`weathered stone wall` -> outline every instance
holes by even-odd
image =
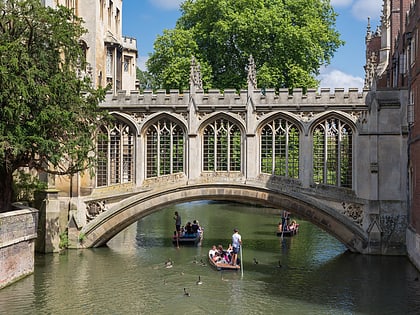
[[[407,232],[406,238],[407,252],[408,256],[411,261],[416,267],[419,271],[420,269],[420,235],[416,233],[416,231],[408,227]]]
[[[0,289],[18,280],[23,277],[33,273],[34,269],[34,258],[35,240],[37,236],[38,211],[32,208],[2,213],[0,213]]]

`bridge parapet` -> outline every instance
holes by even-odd
[[[168,106],[183,107],[188,106],[192,98],[198,110],[205,110],[209,107],[216,107],[219,109],[236,110],[241,109],[245,110],[245,107],[249,102],[250,97],[252,100],[252,105],[257,109],[260,107],[265,108],[268,104],[272,109],[281,108],[300,107],[310,106],[314,110],[318,106],[320,111],[324,111],[327,107],[338,108],[350,107],[354,109],[358,107],[366,107],[365,100],[368,91],[364,90],[360,92],[357,88],[351,88],[346,91],[342,88],[336,88],[333,92],[328,88],[321,88],[319,91],[315,89],[308,89],[305,94],[302,89],[296,88],[291,91],[287,89],[274,90],[276,89],[254,90],[250,91],[246,90],[237,91],[232,89],[219,90],[211,89],[207,92],[200,90],[194,93],[186,92],[181,93],[177,90],[170,90],[169,93],[164,90],[153,91],[151,90],[145,90],[142,94],[138,91],[129,91],[121,90],[115,95],[111,92],[107,93],[105,100],[101,105],[106,107],[113,106],[123,107],[130,106],[144,106],[148,108],[152,106]]]

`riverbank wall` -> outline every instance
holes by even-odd
[[[407,254],[410,260],[416,267],[420,272],[420,235],[415,232],[412,228],[408,228],[406,238]]]
[[[38,210],[31,208],[25,208],[23,207],[18,210],[2,213],[0,213],[0,289],[34,272],[35,241],[37,236],[38,216]]]

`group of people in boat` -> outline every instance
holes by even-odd
[[[217,245],[219,246],[213,245],[212,247],[209,251],[209,257],[213,262],[218,263],[229,264],[233,264],[233,259],[232,261],[233,255],[233,248],[232,244],[229,244],[227,249],[224,249],[222,245]]]
[[[238,258],[238,254],[242,245],[242,241],[241,236],[237,228],[235,228],[232,237],[232,242],[225,251],[223,245],[217,245],[219,246],[213,245],[209,252],[209,257],[214,263],[219,264],[227,264],[235,266],[240,264],[240,259]]]
[[[291,220],[290,217],[290,212],[284,210],[282,214],[281,220],[282,221],[278,223],[278,232],[293,231],[297,230],[299,225],[295,220]]]
[[[193,219],[192,224],[189,220],[185,225],[185,226],[181,225],[181,217],[177,211],[176,211],[174,216],[175,224],[176,231],[174,231],[174,237],[182,238],[183,237],[194,237],[201,233],[202,229],[200,225],[199,224],[198,220]]]

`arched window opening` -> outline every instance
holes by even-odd
[[[315,129],[313,133],[313,179],[315,183],[331,185],[348,188],[352,188],[352,165],[353,161],[352,156],[352,150],[353,134],[352,130],[348,124],[336,118],[330,118],[320,123]]]
[[[181,127],[174,122],[167,119],[161,119],[149,127],[146,133],[147,157],[146,178],[161,176],[183,172],[184,170],[184,133]]]
[[[241,131],[237,125],[227,120],[222,119],[218,119],[205,127],[203,134],[203,171],[222,171],[241,172]]]
[[[114,125],[109,131],[103,127],[99,132],[97,138],[97,164],[96,177],[97,187],[101,187],[109,185],[132,182],[134,178],[134,136],[129,126],[120,122]]]
[[[281,118],[278,118],[268,123],[262,128],[260,141],[261,155],[260,168],[261,166],[261,172],[266,174],[282,176],[293,178],[299,178],[299,130],[294,124]]]

